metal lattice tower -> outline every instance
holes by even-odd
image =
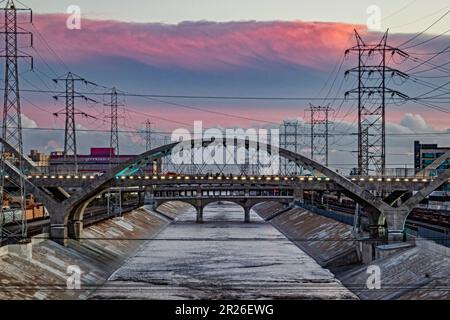
[[[74,174],[78,173],[77,149],[76,134],[76,115],[81,115],[85,117],[93,117],[84,112],[77,112],[75,108],[75,98],[82,98],[87,101],[97,102],[94,100],[90,99],[83,95],[76,94],[75,89],[75,82],[82,82],[85,84],[91,83],[84,79],[70,72],[69,72],[66,77],[55,79],[54,80],[56,84],[60,81],[65,82],[65,95],[54,96],[55,100],[61,97],[65,98],[65,111],[54,113],[55,117],[61,114],[65,115],[65,128],[64,151],[64,163],[68,166],[70,156],[73,156],[73,162]]]
[[[300,136],[302,135],[302,129],[299,121],[295,120],[296,121],[284,121],[280,128],[280,147],[284,149],[298,153],[300,152],[301,146]],[[288,175],[295,174],[299,173],[300,168],[293,162],[289,161],[286,159],[281,159],[281,168],[284,172],[281,174]]]
[[[151,142],[152,137],[151,126],[152,124],[148,118],[145,124],[146,126],[145,132],[145,136],[146,150],[147,151],[151,150],[152,146],[152,140]]]
[[[104,106],[110,106],[110,115],[106,117],[110,119],[110,146],[111,150],[110,159],[110,164],[114,155],[115,157],[119,156],[120,152],[119,136],[118,121],[119,116],[118,115],[118,107],[123,105],[119,105],[118,100],[118,96],[116,88],[112,88],[110,95],[109,93],[110,102]]]
[[[315,106],[311,104],[309,110],[310,114],[311,138],[311,159],[315,160],[327,166],[329,165],[328,157],[329,151],[329,127],[330,123],[329,118],[329,113],[333,111],[329,106]]]
[[[111,103],[110,105],[111,109],[110,113],[111,121],[110,131],[111,129],[110,138],[110,149],[115,150],[115,154],[119,156],[119,144],[118,123],[118,104],[117,93],[115,88],[113,88],[111,95]]]
[[[31,68],[33,68],[33,61],[32,57],[23,53],[18,47],[18,35],[30,35],[31,47],[33,43],[32,33],[25,31],[22,27],[18,27],[18,11],[26,11],[29,15],[29,23],[32,23],[32,11],[28,8],[17,8],[12,0],[7,0],[4,10],[4,31],[0,32],[5,36],[5,45],[3,58],[5,58],[5,78],[2,132],[2,138],[11,145],[11,148],[18,152],[18,156],[6,149],[4,145],[1,146],[1,163],[0,208],[0,241],[4,233],[9,237],[16,237],[22,240],[27,238],[26,203],[25,175],[22,157],[23,151],[21,118],[22,118],[20,102],[18,58],[27,58],[31,60]],[[21,225],[20,231],[20,235],[7,233],[1,226],[5,223],[6,215],[10,221]],[[6,177],[10,171],[15,171],[7,179]],[[17,216],[18,211],[22,214]]]
[[[406,79],[407,75],[397,70],[387,66],[386,57],[389,52],[391,55],[398,54],[403,57],[408,57],[406,53],[398,49],[387,45],[388,30],[384,35],[379,43],[374,45],[369,45],[365,43],[355,29],[355,34],[357,45],[347,50],[346,53],[353,51],[358,53],[358,66],[347,71],[346,74],[350,72],[357,73],[358,79],[358,87],[346,93],[346,95],[353,93],[358,94],[358,170],[360,175],[369,175],[370,171],[374,171],[378,175],[384,175],[386,166],[385,112],[386,104],[386,98],[388,95],[392,97],[396,95],[400,97],[407,98],[405,95],[397,91],[387,88],[386,83],[386,75],[390,74],[392,78],[395,74]]]

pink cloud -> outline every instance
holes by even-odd
[[[339,56],[349,44],[349,38],[355,26],[340,23],[280,22],[232,22],[226,23],[204,22],[186,22],[175,25],[165,25],[153,23],[129,23],[113,21],[98,21],[83,19],[81,30],[67,30],[66,25],[66,15],[37,15],[34,23],[60,55],[75,62],[83,62],[91,57],[108,55],[130,58],[152,66],[179,67],[190,69],[228,69],[234,66],[248,66],[257,58],[262,58],[268,61],[280,62],[294,65],[325,69],[331,64],[330,56]]]

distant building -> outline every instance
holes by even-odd
[[[43,174],[44,173],[48,173],[49,169],[50,161],[50,154],[40,153],[38,150],[32,149],[28,157],[33,161]]]
[[[137,156],[135,155],[115,155],[115,150],[110,148],[100,148],[92,147],[89,155],[77,155],[78,169],[78,173],[83,174],[90,174],[103,173],[109,171],[110,169]],[[75,171],[74,160],[74,156],[68,156],[66,163],[64,159],[64,152],[60,151],[56,151],[50,153],[50,159],[49,174],[57,175],[60,174],[73,174]],[[153,168],[148,169],[147,173],[155,172],[159,172],[160,169],[160,165],[154,165]]]
[[[447,152],[450,151],[450,147],[440,147],[436,144],[422,144],[418,141],[414,141],[414,158],[415,172],[417,173],[432,163],[438,158],[443,155]],[[437,170],[444,170],[450,167],[450,160],[445,161]]]
[[[422,144],[418,141],[414,141],[414,156],[415,172],[417,173],[432,163],[438,158],[445,154],[446,152],[450,151],[450,147],[440,147],[436,144]],[[430,199],[434,198],[439,195],[439,192],[450,192],[450,184],[446,184],[441,187],[431,194]],[[441,171],[450,168],[450,159],[448,159],[437,168],[437,175]],[[450,199],[446,194],[443,198],[448,202]],[[436,199],[441,201],[442,199]]]

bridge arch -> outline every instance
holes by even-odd
[[[412,209],[416,202],[421,200],[433,191],[436,187],[437,182],[427,188],[409,200],[400,208],[394,208],[373,195],[368,191],[348,179],[340,174],[324,166],[317,162],[302,155],[288,150],[257,142],[251,142],[248,140],[235,139],[232,145],[244,144],[246,149],[252,148],[256,146],[258,150],[262,148],[270,153],[274,150],[278,151],[280,157],[282,157],[304,167],[311,168],[320,172],[341,187],[346,195],[361,205],[364,209],[370,221],[377,224],[380,214],[384,214],[389,229],[397,233],[403,230],[406,217]],[[101,191],[114,185],[115,180],[120,178],[121,176],[132,175],[141,168],[152,164],[154,160],[170,155],[172,151],[180,142],[175,142],[143,153],[97,178],[86,188],[74,194],[68,199],[62,202],[63,212],[63,217],[59,216],[56,220],[59,224],[67,225],[69,221],[77,218],[88,200],[95,196]],[[200,142],[204,148],[214,141],[212,140],[191,140],[180,143],[190,144],[194,147]],[[450,168],[444,174],[437,179],[444,183],[450,176]],[[222,144],[226,145],[228,141],[224,140]]]

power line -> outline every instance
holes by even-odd
[[[449,10],[429,26],[425,29],[414,36],[408,40],[398,45],[397,47],[401,47],[413,41],[420,36],[430,29],[439,22],[450,13],[450,10]]]

